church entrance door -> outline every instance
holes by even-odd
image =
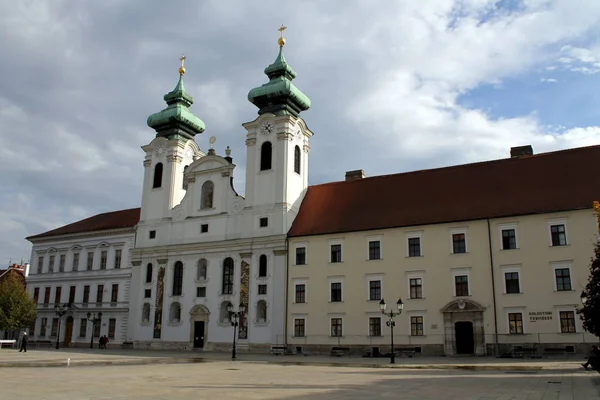
[[[469,321],[460,321],[455,323],[455,329],[456,351],[457,354],[461,354],[470,355],[474,354],[475,346],[474,340],[473,323]]]
[[[73,325],[74,320],[72,316],[68,316],[66,320],[65,332],[64,341],[64,345],[65,347],[69,347],[71,343],[72,339]]]
[[[205,322],[203,321],[194,321],[194,339],[193,344],[194,348],[203,348],[204,346],[204,342]]]

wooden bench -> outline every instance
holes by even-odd
[[[55,344],[55,342],[48,340],[33,340],[35,341],[30,341],[28,342],[28,346],[35,346],[35,348],[45,347],[46,348],[50,348],[54,346]]]
[[[518,358],[522,358],[525,356],[527,356],[531,358],[538,358],[538,351],[536,348],[532,347],[517,347],[513,349],[513,357]]]
[[[334,356],[339,357],[345,355],[349,355],[350,351],[350,348],[348,347],[332,347],[330,354],[330,356]]]
[[[287,345],[271,345],[270,348],[270,354],[274,355],[278,355],[285,354],[287,350]]]
[[[395,347],[394,350],[395,354],[398,354],[402,356],[407,356],[411,359],[415,354],[417,352],[415,347],[407,346],[402,346],[400,347]]]
[[[14,339],[10,340],[0,340],[0,348],[9,347],[13,348],[16,346],[16,342],[18,342]]]

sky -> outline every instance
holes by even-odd
[[[312,101],[311,109],[301,114],[312,131],[309,171],[310,185],[342,180],[347,170],[362,169],[370,176],[509,157],[510,147],[531,144],[535,153],[600,144],[600,0],[401,0],[381,2],[366,0],[249,1],[245,0],[172,0],[168,2],[152,0],[0,0],[0,267],[10,261],[29,260],[32,245],[25,238],[99,213],[140,206],[144,153],[140,147],[151,141],[156,133],[145,124],[147,116],[164,108],[163,95],[173,89],[178,79],[179,57],[186,55],[185,89],[196,99],[191,110],[206,123],[206,131],[195,139],[206,152],[210,135],[217,138],[215,148],[220,155],[230,145],[235,165],[235,187],[244,194],[245,132],[241,124],[257,118],[257,108],[247,101],[247,91],[268,81],[262,70],[276,59],[280,24],[287,25],[285,57],[299,75],[294,82]]]

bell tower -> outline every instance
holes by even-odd
[[[251,210],[257,216],[271,217],[272,222],[268,234],[286,234],[291,226],[308,186],[308,167],[310,140],[313,134],[308,128],[300,113],[309,109],[311,105],[311,100],[291,82],[297,75],[293,68],[287,63],[283,50],[286,43],[284,32],[287,28],[283,25],[279,30],[281,35],[278,40],[279,52],[274,62],[263,70],[270,81],[251,90],[248,95],[248,100],[258,108],[258,118],[243,125],[247,132],[246,138],[247,152],[246,185],[246,208]]]
[[[180,203],[185,193],[183,182],[184,168],[196,159],[204,155],[200,150],[194,140],[195,135],[202,133],[205,129],[205,123],[188,109],[194,101],[192,96],[187,93],[184,87],[183,80],[186,71],[184,65],[186,57],[182,55],[179,70],[179,81],[172,91],[163,96],[167,104],[166,108],[149,116],[147,120],[147,125],[156,131],[156,135],[150,144],[142,147],[146,154],[144,161],[144,178],[140,222],[156,220],[169,217],[172,208]]]

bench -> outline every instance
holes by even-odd
[[[525,356],[527,356],[531,358],[538,358],[538,352],[537,348],[529,347],[517,347],[513,349],[513,357],[518,358],[522,358]]]
[[[49,348],[53,347],[55,343],[53,341],[47,340],[36,340],[34,341],[30,341],[28,342],[28,346],[35,346],[35,348],[37,348],[44,347]]]
[[[414,356],[417,351],[415,347],[406,346],[403,346],[399,347],[394,347],[394,353],[402,356],[405,355],[411,358]]]
[[[287,345],[274,345],[270,346],[270,354],[274,355],[278,355],[285,354],[287,350]]]
[[[348,347],[332,347],[330,354],[330,356],[334,356],[339,357],[345,355],[349,355],[350,351],[350,348]]]
[[[553,347],[549,348],[544,348],[544,355],[563,355],[567,353],[566,349],[565,347],[561,347],[555,348],[556,347]]]
[[[14,339],[10,340],[0,340],[0,348],[9,347],[14,348],[16,345],[16,340]]]

